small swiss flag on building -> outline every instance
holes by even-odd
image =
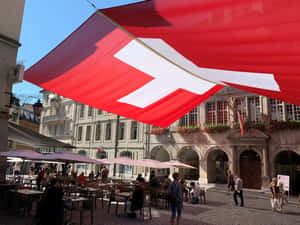
[[[97,149],[97,153],[99,153],[103,150],[100,148],[99,148]]]
[[[244,134],[244,127],[243,129],[244,125],[244,122],[240,111],[238,111],[238,117],[241,133],[242,137]]]

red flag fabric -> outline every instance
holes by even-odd
[[[97,108],[143,122],[162,127],[167,126],[195,107],[223,87],[187,75],[188,73],[155,54],[120,28],[104,17],[95,13],[65,40],[37,63],[26,71],[24,76],[25,80],[58,94],[91,106]],[[133,51],[134,58],[130,58],[128,52]],[[174,76],[180,77],[178,82]],[[133,60],[128,62],[125,60]]]
[[[243,137],[244,133],[244,122],[240,111],[238,111],[238,119],[240,127],[241,134]]]
[[[99,153],[103,150],[100,148],[99,148],[97,149],[97,153]]]
[[[169,59],[201,77],[219,84],[225,84],[251,92],[288,102],[294,104],[300,105],[300,91],[298,87],[300,82],[300,28],[300,4],[298,0],[289,0],[288,3],[280,0],[190,0],[186,1],[178,0],[152,0],[130,5],[100,10],[138,38],[143,38],[153,48]],[[174,57],[174,50],[184,56],[187,60],[195,65],[184,63],[182,58]],[[162,41],[172,48],[173,52],[167,51],[158,40]],[[238,71],[246,73],[233,73],[228,71]],[[204,70],[208,68],[214,70]]]
[[[300,45],[300,13],[300,3],[296,0],[290,0],[288,4],[278,0],[191,0],[187,1],[177,0],[154,0],[102,10],[92,16],[65,40],[45,57],[24,73],[24,79],[51,91],[91,106],[140,121],[162,127],[166,127],[219,90],[227,85],[288,102],[300,105],[299,73]]]

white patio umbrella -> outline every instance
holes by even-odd
[[[95,164],[115,164],[109,160],[111,159],[93,159],[95,160]]]
[[[176,168],[182,168],[193,169],[197,169],[197,168],[181,162],[176,160],[171,160],[163,163],[169,165],[170,165]]]
[[[23,160],[28,159],[39,160],[43,160],[43,157],[45,157],[41,154],[31,150],[11,150],[13,151],[1,152],[0,151],[0,156],[7,157],[21,158]]]
[[[110,162],[122,165],[138,166],[142,166],[142,162],[141,162],[138,160],[132,160],[131,158],[125,157],[121,157],[117,158],[109,159]]]
[[[7,160],[7,162],[21,162],[25,161],[26,162],[41,163],[56,164],[63,164],[64,162],[51,161],[39,160],[34,160],[28,159],[24,160],[20,158],[14,157],[8,157]]]
[[[60,153],[56,153],[45,155],[44,156],[43,160],[58,161],[69,163],[96,163],[96,160],[76,153],[70,152],[62,152]]]
[[[142,166],[146,167],[159,169],[170,168],[174,168],[174,166],[166,164],[157,160],[149,159],[141,159],[143,160],[137,160],[141,162],[142,162]]]

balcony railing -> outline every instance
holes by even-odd
[[[51,122],[62,121],[68,120],[72,119],[70,118],[65,115],[51,115],[49,116],[44,116],[43,118],[43,122],[46,123]]]

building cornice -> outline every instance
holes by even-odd
[[[21,45],[18,41],[5,35],[1,33],[0,34],[0,41],[12,46],[13,47],[19,48]]]

